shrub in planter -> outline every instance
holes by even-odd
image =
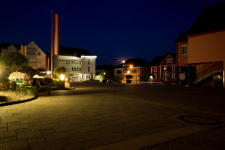
[[[52,86],[53,85],[53,81],[52,78],[49,78],[47,77],[42,79],[42,84],[45,86]]]

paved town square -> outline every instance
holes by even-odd
[[[224,89],[202,88],[191,88],[179,87],[168,85],[132,85],[110,84],[74,84],[72,90],[59,90],[40,93],[38,98],[29,102],[19,104],[0,107],[0,150],[32,150],[45,149],[64,150],[95,149],[167,149],[192,149],[191,144],[195,149],[199,149],[203,146],[204,150],[212,147],[221,149],[225,149],[225,129],[222,124],[225,122],[225,111],[224,107],[225,103],[224,99],[225,95]]]

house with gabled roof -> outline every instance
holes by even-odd
[[[151,82],[156,83],[176,83],[177,79],[176,59],[176,55],[173,53],[168,53],[164,56],[155,56],[152,61],[151,64],[151,73],[153,76],[153,78]]]
[[[133,58],[126,60],[126,61],[118,66],[114,69],[114,79],[119,82],[123,83],[138,84],[142,82],[146,82],[149,80],[150,72],[150,66],[148,62],[142,59],[138,58]]]

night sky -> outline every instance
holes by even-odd
[[[163,55],[167,52],[175,52],[175,48],[174,41],[180,32],[182,32],[189,28],[204,7],[224,0],[221,0],[148,0],[64,0],[60,1],[52,0],[40,0],[32,1],[18,0],[12,1],[9,0],[1,1],[0,6],[0,43],[5,42],[26,43],[33,40],[46,52],[50,52],[51,38],[51,9],[60,15],[60,45],[88,49],[90,53],[98,56],[97,60],[97,64],[114,64],[119,62],[113,58],[125,58],[140,57],[150,62],[155,55]]]

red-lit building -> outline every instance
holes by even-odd
[[[177,79],[176,59],[176,55],[172,53],[168,53],[164,56],[156,56],[153,60],[151,64],[151,73],[153,76],[152,82],[161,83],[165,82],[168,83],[176,83]]]

